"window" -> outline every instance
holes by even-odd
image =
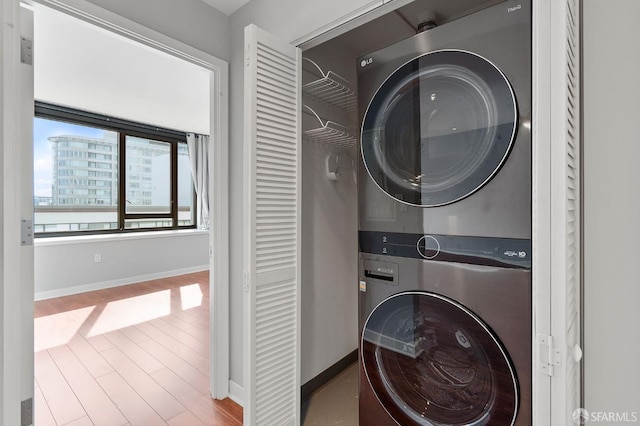
[[[34,125],[34,229],[37,236],[55,236],[93,233],[188,228],[195,228],[195,195],[184,133],[97,115],[47,104],[36,102]]]

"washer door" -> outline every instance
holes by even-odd
[[[416,58],[397,69],[382,85],[371,100],[364,117],[361,135],[361,146],[364,163],[371,177],[382,190],[399,201],[412,205],[428,207],[445,205],[459,200],[473,193],[491,179],[507,157],[516,133],[518,115],[514,93],[504,74],[486,59],[473,53],[457,50],[440,50]]]
[[[400,425],[458,425],[513,424],[518,410],[518,391],[515,371],[502,345],[482,321],[465,307],[448,298],[430,292],[409,292],[391,296],[376,307],[365,322],[361,344],[361,355],[365,373],[371,387],[379,401],[392,418]]]

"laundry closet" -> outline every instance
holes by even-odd
[[[383,300],[366,301],[367,284],[375,293],[377,284],[390,289],[390,294],[420,289],[420,284],[397,283],[399,269],[412,269],[388,257],[382,260],[361,255],[364,233],[357,230],[366,228],[366,222],[391,224],[384,229],[400,232],[411,228],[405,211],[417,208],[397,201],[393,195],[403,189],[395,189],[390,197],[371,182],[361,158],[362,153],[360,143],[362,122],[371,94],[358,94],[358,69],[363,69],[371,59],[367,55],[406,39],[481,11],[500,2],[468,2],[416,1],[308,49],[303,48],[302,73],[302,207],[302,369],[302,381],[313,379],[313,368],[317,369],[322,362],[336,370],[354,360],[366,315],[358,317],[358,304],[377,304]],[[520,216],[530,216],[530,157],[525,156],[522,196],[523,206],[516,212]],[[526,334],[530,332],[530,284],[526,283],[519,313],[528,317],[520,331]],[[471,224],[460,223],[458,234],[465,231],[482,235],[487,224],[479,220],[480,230],[474,231]],[[505,250],[517,248],[530,256],[530,241],[519,240]],[[515,76],[519,83],[524,83],[526,95],[519,101],[530,104],[530,85],[526,84],[528,77]],[[521,221],[522,237],[530,238],[530,218]],[[521,105],[524,116],[520,118],[530,125],[530,108]],[[421,229],[422,213],[417,212],[410,220]],[[529,56],[523,52],[522,66],[530,68]],[[482,239],[470,241],[456,241],[449,244],[478,244]],[[518,143],[526,146],[517,150],[531,150],[530,139]],[[441,220],[456,220],[459,214],[454,211]],[[457,88],[445,85],[442,89],[442,96]],[[499,168],[505,155],[503,151],[494,168]],[[441,110],[453,107],[445,99]],[[526,377],[521,382],[530,388],[530,378]],[[494,220],[510,222],[509,215]],[[470,125],[459,119],[461,129]],[[368,383],[361,378],[360,391]],[[463,108],[455,113],[474,113]],[[512,136],[510,127],[504,139]],[[464,74],[458,81],[466,82]],[[430,216],[426,207],[424,217]],[[433,116],[441,112],[433,109]],[[364,407],[365,412],[375,407]],[[331,359],[339,361],[332,366]]]
[[[539,415],[567,418],[579,403],[579,311],[576,239],[577,156],[577,6],[538,1],[461,1],[419,0],[396,7],[392,1],[298,44],[301,54],[282,44],[282,55],[269,35],[264,35],[264,56],[275,65],[274,87],[281,87],[280,70],[292,75],[300,69],[301,81],[289,83],[299,89],[300,153],[288,154],[289,175],[300,172],[300,337],[299,380],[304,398],[349,364],[360,359],[360,413],[369,411],[384,424],[419,422],[431,400],[442,411],[430,420],[445,424],[467,424],[500,417],[505,424],[526,424]],[[443,412],[459,410],[450,403],[477,407],[452,420]],[[556,389],[558,412],[550,413],[553,376],[564,388]],[[549,45],[549,27],[568,44]],[[467,388],[460,401],[442,388]],[[422,366],[417,360],[427,353],[429,339],[437,343]],[[425,378],[449,383],[440,389],[423,382]],[[286,400],[271,393],[261,406]],[[274,127],[281,128],[281,116],[273,113]],[[301,171],[289,160],[300,154]],[[435,394],[425,397],[424,389],[436,389]],[[410,143],[396,150],[397,140]],[[295,270],[281,274],[289,281]],[[278,364],[277,371],[286,371],[285,363]],[[559,232],[550,235],[552,222]]]

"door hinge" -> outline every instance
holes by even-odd
[[[28,399],[21,402],[21,426],[29,426],[33,424],[33,398]]]
[[[21,219],[21,246],[28,246],[33,245],[33,219]]]
[[[25,37],[21,37],[20,44],[20,59],[21,63],[28,65],[33,65],[33,40]]]
[[[244,272],[243,283],[243,288],[245,292],[248,292],[250,287],[250,281],[249,274],[246,272]]]
[[[560,350],[554,346],[553,336],[539,334],[537,337],[537,341],[539,357],[539,365],[542,371],[546,373],[549,377],[554,375],[554,367],[559,367],[561,364],[562,354]]]

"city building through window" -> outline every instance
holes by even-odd
[[[52,236],[141,230],[195,228],[195,197],[185,133],[37,102],[34,123],[34,229],[37,236]]]

